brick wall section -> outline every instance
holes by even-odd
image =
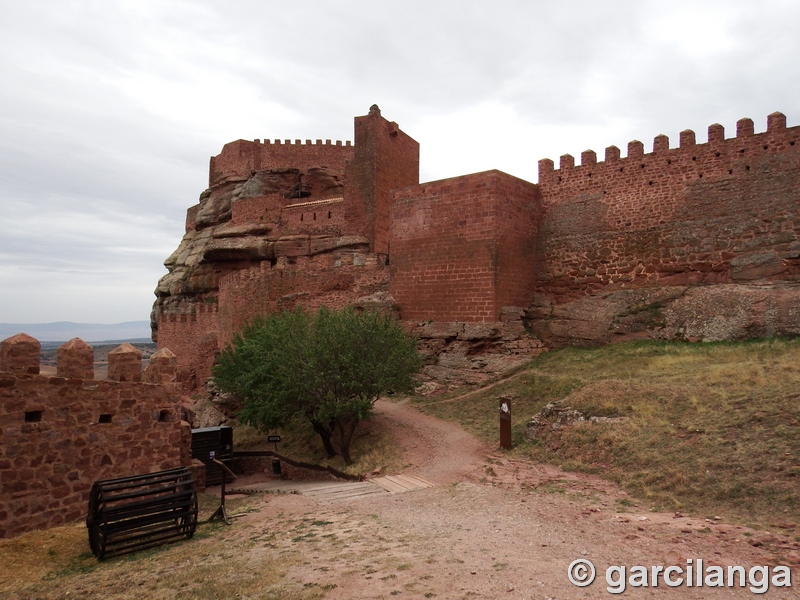
[[[283,207],[280,214],[281,233],[285,235],[304,234],[340,236],[345,232],[346,228],[344,198],[333,198],[324,200],[305,202],[299,201]]]
[[[14,536],[29,530],[51,527],[85,518],[91,484],[95,480],[133,475],[190,464],[190,430],[188,424],[180,420],[179,397],[172,386],[20,375],[0,371],[0,538]]]
[[[755,279],[800,281],[800,220],[796,214],[800,195],[800,127],[786,128],[783,114],[770,114],[766,133],[754,134],[752,120],[739,120],[736,138],[726,139],[721,125],[709,126],[707,144],[696,144],[694,131],[681,132],[680,147],[670,149],[666,136],[656,137],[653,152],[645,155],[641,142],[630,142],[627,158],[621,158],[615,146],[606,150],[605,162],[597,162],[593,151],[584,152],[579,167],[568,154],[561,158],[560,169],[554,170],[552,160],[540,161],[540,186],[546,210],[538,243],[537,290],[559,303],[603,290],[636,286],[727,282]]]
[[[219,297],[219,345],[221,349],[232,340],[233,335],[254,318],[285,309],[291,309],[300,304],[312,310],[325,306],[336,310],[353,303],[361,297],[388,290],[389,282],[389,273],[384,261],[376,255],[344,249],[339,251],[313,256],[301,255],[289,258],[283,257],[275,268],[265,261],[254,267],[237,271],[225,276],[220,280]]]
[[[267,196],[260,196],[238,200],[232,204],[232,218],[231,220],[234,225],[248,225],[264,223],[268,224],[272,223],[277,224],[279,220],[280,211],[282,207],[287,201],[279,194],[272,194]]]
[[[344,172],[346,163],[353,157],[354,149],[349,141],[344,143],[318,140],[314,143],[307,139],[304,144],[299,140],[273,140],[255,141],[238,140],[225,145],[220,154],[210,159],[209,180],[209,188],[213,187],[225,178],[233,175],[240,176],[249,176],[251,171],[265,169],[298,168],[303,172],[313,167],[325,166],[340,172]]]
[[[463,321],[498,321],[502,306],[527,306],[533,291],[535,241],[540,203],[536,186],[498,171],[489,171],[410,187],[396,191],[391,216],[391,292],[398,304],[403,320]]]
[[[345,178],[345,220],[351,227],[348,232],[366,235],[370,241],[370,250],[382,254],[389,254],[390,219],[389,215],[392,201],[392,190],[419,183],[419,144],[399,129],[398,125],[383,118],[377,106],[372,106],[368,115],[355,118],[355,156],[347,166]]]
[[[189,389],[194,389],[203,384],[204,379],[210,375],[210,370],[218,350],[219,320],[217,304],[197,305],[195,314],[162,314],[158,322],[158,349],[168,348],[178,356],[178,381]]]

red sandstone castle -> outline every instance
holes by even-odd
[[[782,113],[769,115],[766,132],[755,134],[752,120],[739,120],[735,137],[726,139],[722,125],[709,126],[707,143],[698,144],[692,131],[681,132],[678,148],[671,148],[666,136],[656,136],[650,154],[639,141],[630,142],[624,159],[617,147],[607,148],[601,163],[593,151],[583,151],[579,167],[570,155],[562,156],[558,170],[549,159],[539,161],[538,185],[495,170],[419,184],[419,144],[372,107],[366,116],[355,118],[355,142],[240,140],[227,144],[210,163],[209,188],[188,212],[185,238],[165,264],[171,272],[159,282],[153,316],[154,339],[177,354],[185,382],[196,388],[208,374],[215,355],[253,316],[302,304],[308,307],[389,304],[418,336],[430,356],[428,374],[438,379],[499,370],[525,359],[543,346],[602,343],[635,337],[711,340],[800,334],[800,127],[787,128]]]

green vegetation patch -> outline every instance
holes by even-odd
[[[800,340],[760,340],[735,343],[707,343],[635,342],[594,349],[569,348],[546,353],[523,372],[489,390],[458,399],[416,399],[422,411],[455,421],[492,443],[498,442],[497,396],[511,396],[514,453],[571,470],[602,474],[654,508],[665,510],[679,509],[726,516],[760,524],[796,521],[800,507]],[[560,428],[537,428],[535,437],[526,437],[526,423],[548,403],[577,410],[587,417],[627,417],[615,422],[585,420]]]

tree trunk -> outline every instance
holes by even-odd
[[[350,454],[349,449],[355,429],[359,421],[356,417],[344,423],[340,420],[336,420],[336,428],[338,432],[339,442],[339,448],[343,459],[346,465],[349,466],[353,464]]]
[[[314,430],[320,437],[325,451],[328,458],[331,458],[337,455],[337,453],[331,441],[332,431],[333,427],[327,426],[316,420],[311,420],[311,423]]]

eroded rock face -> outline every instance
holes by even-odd
[[[534,333],[547,344],[552,346],[579,345],[589,346],[640,338],[709,341],[733,340],[760,337],[800,335],[800,283],[770,283],[762,280],[760,284],[731,283],[727,284],[642,288],[589,296],[559,305],[552,305],[540,296],[528,312]]]
[[[360,236],[344,235],[326,220],[312,223],[302,220],[302,210],[295,210],[288,218],[284,213],[284,207],[292,208],[296,203],[317,201],[340,202],[343,194],[343,174],[321,165],[304,171],[295,168],[273,169],[254,171],[249,177],[229,176],[201,194],[199,204],[188,212],[187,230],[179,246],[164,263],[169,272],[159,281],[155,291],[157,297],[151,316],[153,339],[157,340],[158,319],[164,314],[193,315],[199,306],[217,302],[220,278],[231,272],[253,267],[265,262],[273,265],[300,257],[322,254],[346,248],[364,252],[368,249],[368,240]],[[240,217],[235,218],[237,203],[248,203]],[[332,209],[329,205],[321,214],[330,219]]]
[[[422,373],[426,382],[420,393],[429,394],[445,391],[444,386],[458,386],[464,384],[477,384],[493,376],[522,365],[546,350],[545,346],[525,329],[522,319],[523,310],[515,307],[504,307],[500,313],[508,320],[495,322],[422,322],[409,325],[409,332],[419,340],[418,347],[426,358]]]

